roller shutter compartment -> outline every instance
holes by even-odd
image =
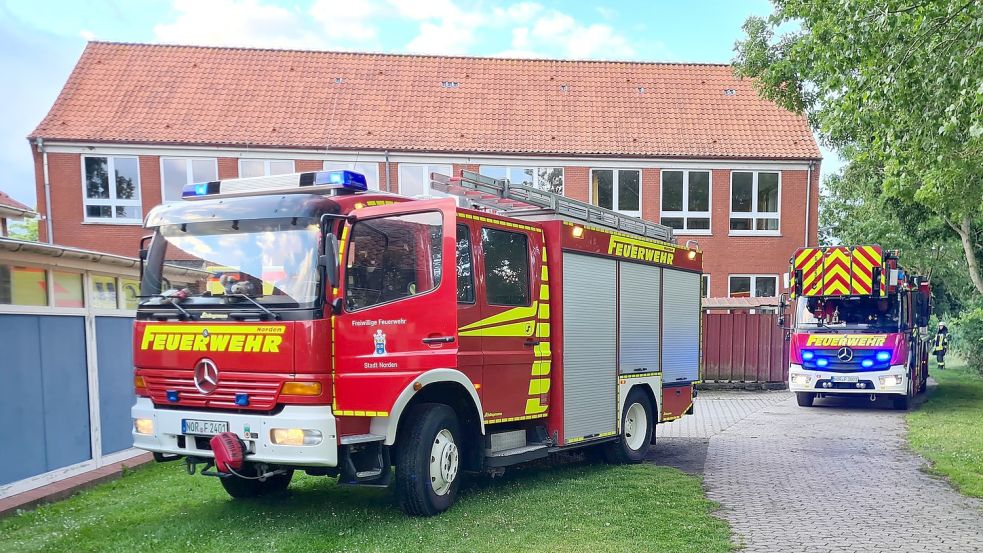
[[[616,261],[564,252],[563,257],[563,365],[564,435],[567,442],[573,439],[616,431],[617,406],[616,401],[616,350],[617,346],[616,325]]]
[[[620,339],[619,374],[628,374],[659,371],[660,367],[660,333],[659,329],[660,309],[660,290],[661,268],[620,261],[619,331]]]
[[[699,274],[667,269],[663,271],[663,326],[662,357],[663,379],[665,386],[699,380],[699,369],[701,280]]]

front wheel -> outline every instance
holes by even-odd
[[[629,464],[638,463],[642,461],[650,449],[654,430],[654,423],[653,410],[648,396],[637,387],[628,394],[622,416],[621,433],[618,440],[604,446],[604,457],[607,462],[618,464]]]
[[[913,395],[912,391],[914,386],[913,379],[909,378],[908,381],[908,386],[906,394],[902,396],[895,396],[893,399],[893,406],[895,410],[908,411],[912,402],[911,400]]]
[[[223,487],[228,495],[236,499],[240,499],[253,498],[278,493],[286,490],[293,476],[293,470],[287,470],[286,472],[268,477],[264,480],[244,478],[233,475],[220,478]]]
[[[812,407],[815,397],[815,393],[801,392],[796,392],[796,396],[797,404],[802,407]]]
[[[396,474],[396,490],[401,507],[407,514],[419,516],[433,516],[447,509],[455,502],[460,482],[461,435],[456,414],[453,409],[445,405],[428,403],[415,406],[408,414],[406,426],[401,433],[397,449]]]

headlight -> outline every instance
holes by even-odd
[[[270,438],[273,443],[277,445],[289,445],[293,446],[314,445],[320,444],[322,440],[322,434],[319,430],[305,429],[287,429],[275,428],[270,430]]]
[[[137,434],[146,435],[154,435],[154,423],[152,419],[142,418],[135,418],[134,421],[134,430]]]
[[[903,382],[903,377],[899,375],[889,375],[885,376],[879,376],[880,385],[883,387],[891,387],[899,385]]]
[[[806,386],[810,384],[811,380],[811,376],[804,374],[792,374],[792,384],[800,386]]]

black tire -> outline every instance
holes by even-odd
[[[247,499],[279,493],[287,489],[293,475],[293,470],[289,470],[285,473],[269,477],[262,481],[231,476],[220,478],[223,487],[230,497],[237,499]],[[253,471],[238,471],[242,474],[249,474]]]
[[[415,406],[405,415],[407,419],[398,439],[396,458],[396,491],[401,508],[408,514],[416,516],[432,516],[447,510],[456,500],[461,478],[461,453],[459,447],[462,442],[459,424],[455,411],[446,405],[426,403]],[[446,480],[438,481],[436,476],[431,474],[431,463],[438,460],[432,453],[435,449],[441,449],[449,465],[457,465],[447,471],[452,471],[449,484]],[[451,438],[450,448],[446,439],[441,433],[449,433]],[[448,474],[442,470],[439,476],[444,477]]]
[[[909,376],[908,383],[908,388],[906,394],[901,396],[895,396],[893,399],[893,408],[896,410],[906,411],[910,409],[912,402],[911,400],[914,384],[913,380]]]
[[[797,404],[801,407],[812,407],[815,399],[815,393],[801,392],[796,392],[796,396]]]
[[[655,426],[652,406],[648,396],[637,386],[629,392],[624,405],[621,422],[622,431],[617,440],[604,445],[603,454],[606,461],[613,464],[632,464],[639,463],[643,460],[650,449]],[[636,405],[640,407],[646,420],[635,423],[629,423],[629,412],[639,413]],[[637,433],[645,432],[640,437]]]

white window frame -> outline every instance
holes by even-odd
[[[216,179],[219,179],[218,164],[218,158],[193,156],[161,156],[159,162],[160,176],[161,204],[174,203],[182,200],[180,197],[176,199],[168,199],[165,195],[166,187],[164,181],[164,164],[165,160],[183,160],[185,163],[186,179],[185,185],[195,183],[193,176],[193,160],[209,160],[214,164]]]
[[[712,235],[713,173],[711,169],[661,169],[660,176],[660,185],[659,204],[660,213],[659,222],[663,217],[676,218],[682,218],[685,227],[686,219],[691,217],[709,219],[709,229],[673,229],[674,235]],[[708,211],[689,211],[688,205],[689,175],[691,172],[708,173]],[[683,172],[683,186],[682,211],[664,211],[662,202],[665,188],[664,176],[666,172]]]
[[[295,172],[295,160],[279,159],[271,159],[249,158],[240,158],[238,161],[237,174],[241,176],[243,172],[242,167],[244,162],[262,162],[264,167],[262,176],[270,176],[270,166],[271,162],[279,163],[288,162],[290,163],[290,170],[285,173],[277,173],[280,174],[287,174]]]
[[[779,278],[779,276],[775,274],[730,274],[728,277],[728,297],[739,297],[737,296],[732,296],[731,287],[731,281],[735,278],[750,278],[750,282],[749,297],[778,297],[781,293]],[[775,279],[775,290],[776,292],[774,296],[756,296],[756,281],[760,278]]]
[[[368,161],[358,162],[346,161],[324,160],[322,163],[322,169],[326,171],[347,170],[362,173],[366,178],[368,190],[380,190],[380,178],[379,163],[374,161]],[[358,170],[358,165],[365,166],[373,166],[373,171],[371,175],[367,172]]]
[[[485,168],[492,167],[505,169],[505,177],[511,183],[522,182],[522,180],[517,180],[512,178],[512,171],[517,169],[520,173],[527,169],[533,170],[533,187],[543,190],[547,190],[540,182],[539,171],[544,170],[548,171],[560,169],[564,190],[565,192],[565,168],[562,166],[547,166],[525,165],[508,165],[486,164],[479,166],[479,174],[485,174]]]
[[[643,189],[643,172],[641,168],[594,167],[590,168],[588,184],[589,199],[589,203],[596,206],[593,195],[593,175],[595,171],[611,170],[613,174],[612,206],[615,208],[620,205],[619,190],[620,175],[622,171],[636,171],[639,176],[638,184],[639,190],[639,210],[626,210],[614,209],[614,211],[630,216],[637,217],[641,217],[642,208],[644,204]]]
[[[739,236],[753,235],[758,236],[781,236],[782,176],[782,171],[762,170],[749,171],[745,170],[732,170],[730,174],[730,186],[729,199],[730,213],[727,223],[727,227],[730,235]],[[772,173],[778,175],[778,193],[777,204],[778,210],[774,212],[758,212],[758,178],[760,173]],[[739,173],[752,173],[752,212],[734,212],[733,207],[733,186],[734,174]],[[757,219],[778,219],[778,230],[755,230]],[[731,219],[751,219],[752,230],[731,230]]]
[[[706,294],[701,297],[706,298],[711,297],[711,274],[701,274],[701,287],[702,289],[705,281],[705,286]]]
[[[425,181],[429,182],[429,178],[430,174],[435,172],[450,175],[453,171],[453,164],[449,163],[430,163],[426,164],[410,163],[399,163],[397,169],[397,181],[398,191],[400,195],[408,195],[403,188],[403,173],[404,169],[409,169],[424,168],[425,176]],[[427,186],[423,195],[416,195],[410,197],[419,198],[428,198],[445,197],[448,195]],[[450,171],[443,171],[449,167]]]
[[[134,225],[142,225],[143,221],[142,192],[142,179],[139,156],[87,154],[80,156],[81,176],[81,188],[83,204],[83,223]],[[109,198],[87,198],[85,159],[89,158],[107,158],[107,175],[109,190]],[[125,159],[136,159],[137,179],[135,190],[136,194],[136,199],[122,200],[116,198],[116,188],[113,178],[115,171],[115,159]],[[111,217],[106,218],[98,217],[88,217],[87,206],[111,206]],[[119,218],[116,214],[116,206],[123,207],[139,207],[141,215],[139,218]]]

